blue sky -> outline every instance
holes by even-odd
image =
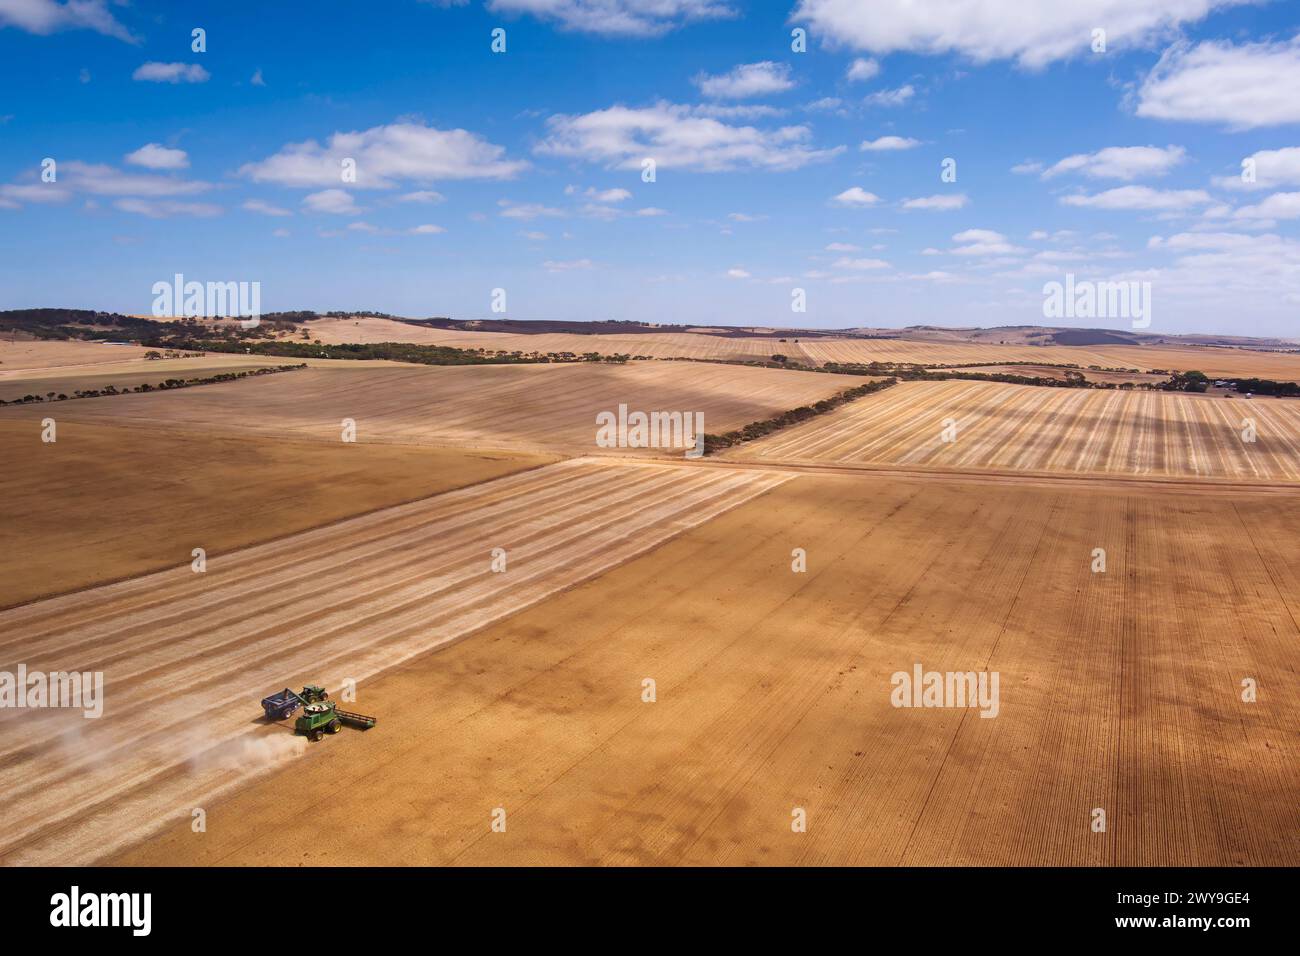
[[[739,0],[567,0],[266,4],[0,0],[0,230],[0,307],[71,306],[149,313],[154,283],[178,273],[200,281],[260,281],[263,309],[373,309],[414,316],[490,317],[492,289],[506,289],[508,317],[822,327],[1041,324],[1044,283],[1065,279],[1150,281],[1154,331],[1300,336],[1300,4],[1181,0],[1042,2],[995,0],[746,3]],[[804,289],[807,312],[791,312],[792,289]],[[792,29],[807,31],[806,53],[792,50]],[[206,30],[206,52],[192,51],[192,29]],[[493,29],[505,29],[506,52],[491,51]],[[642,181],[643,158],[656,159],[655,182]],[[43,159],[55,159],[56,181],[41,181]],[[956,160],[956,181],[941,180],[943,160]],[[1255,182],[1242,182],[1242,160],[1254,159]],[[1106,50],[1092,50],[1095,28],[1106,30]],[[1071,324],[1128,327],[1123,318]],[[343,180],[345,159],[355,160],[356,181]]]

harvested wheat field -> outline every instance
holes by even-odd
[[[1271,399],[1216,398],[1180,393],[1051,388],[953,380],[941,382],[908,382],[856,401],[836,411],[727,452],[727,457],[753,461],[806,461],[880,464],[945,469],[982,469],[1062,473],[1300,482],[1300,401]],[[1254,442],[1243,440],[1248,421],[1254,424]]]
[[[11,339],[0,339],[0,374],[22,371],[39,374],[42,370],[57,370],[133,361],[144,361],[144,355],[149,351],[146,347],[130,344],[111,344],[77,340],[59,341],[37,340],[16,337]]]
[[[595,363],[435,367],[400,365],[359,368],[340,362],[329,368],[315,368],[186,389],[0,410],[0,421],[18,414],[37,421],[54,408],[59,420],[202,430],[212,434],[278,435],[339,443],[343,418],[355,421],[357,442],[387,442],[586,453],[596,451],[596,415],[625,403],[630,410],[703,413],[705,430],[719,433],[829,396],[863,382],[857,377],[697,363]]]
[[[1092,382],[1117,384],[1126,383],[1157,384],[1168,380],[1168,375],[1134,372],[1118,372],[1100,371],[1084,368],[1071,370],[1060,366],[1046,365],[1013,365],[1000,365],[963,367],[960,371],[964,373],[995,375],[1008,375],[1029,377],[1048,378],[1060,381],[1068,380],[1067,373],[1073,371]],[[937,367],[931,371],[942,372],[951,370],[942,367]]]
[[[598,574],[786,480],[781,474],[590,462],[561,463],[377,512],[209,560],[206,573],[194,573],[189,566],[0,612],[0,655],[6,669],[103,671],[106,707],[100,720],[67,710],[0,711],[0,862],[7,864],[85,862],[141,839],[160,823],[190,817],[191,808],[307,749],[290,727],[259,721],[259,700],[299,675],[335,688],[346,677],[360,682]],[[430,714],[422,735],[436,739],[440,721]],[[492,569],[496,548],[505,550],[505,571]],[[421,695],[419,708],[438,703]]]
[[[72,403],[17,410],[0,420],[0,495],[7,506],[0,528],[0,607],[158,570],[190,565],[192,548],[201,547],[214,559],[237,548],[553,461],[553,456],[385,445],[306,442],[241,435],[207,436],[167,429],[147,429],[64,422],[61,414]],[[42,442],[40,418],[53,413],[58,421],[57,442]],[[13,420],[21,410],[28,420]]]
[[[1139,370],[1144,373],[1156,368],[1165,372],[1199,370],[1213,377],[1222,376],[1256,377],[1287,381],[1300,381],[1300,352],[1276,352],[1232,348],[1164,346],[1043,346],[917,341],[894,339],[817,339],[801,342],[802,351],[816,364],[885,362],[928,365],[1029,363],[1088,366]]]
[[[301,324],[312,339],[327,344],[397,342],[497,351],[531,353],[570,352],[578,355],[594,352],[604,355],[626,354],[634,357],[702,359],[766,359],[781,352],[797,362],[804,359],[793,337],[783,343],[776,337],[748,337],[686,332],[651,332],[631,334],[510,333],[437,328],[373,317],[355,319],[318,319]]]
[[[1300,863],[1300,805],[1295,793],[1300,686],[1294,659],[1300,586],[1300,511],[1292,495],[1242,493],[1233,498],[1138,486],[1061,489],[1048,480],[1007,479],[997,485],[867,476],[794,478],[631,561],[361,686],[358,708],[385,716],[374,730],[295,747],[285,728],[265,728],[259,741],[294,754],[235,793],[205,800],[207,831],[191,832],[191,795],[176,781],[134,795],[169,825],[157,838],[109,858],[125,864],[936,864],[1224,865]],[[919,664],[934,670],[991,670],[1001,675],[997,717],[984,720],[976,709],[891,707],[891,675]],[[50,802],[5,827],[10,859],[62,859],[77,824],[36,839],[20,834],[72,806],[55,779]],[[255,667],[231,694],[248,726],[257,714],[254,685],[279,686],[285,669]],[[145,644],[166,634],[169,608],[156,607],[125,632],[105,619],[96,628]],[[252,595],[225,634],[259,632],[270,619]],[[302,779],[329,780],[328,794],[302,814]],[[33,634],[60,619],[39,606],[22,626]],[[443,625],[427,607],[423,631],[435,642]],[[807,549],[807,573],[790,571],[795,546]],[[1240,681],[1258,680],[1258,701],[1240,700]],[[1097,547],[1109,551],[1105,574],[1089,570]],[[664,465],[660,469],[732,475],[729,469]],[[806,811],[807,833],[791,832],[792,813]],[[505,833],[490,829],[496,807],[508,814]],[[1108,814],[1104,834],[1090,828],[1096,807]],[[556,468],[503,482],[553,480]],[[656,681],[656,701],[642,701],[646,678]],[[338,667],[304,672],[332,681]],[[484,533],[470,552],[501,536]]]

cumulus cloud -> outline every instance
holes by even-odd
[[[293,187],[317,187],[340,183],[344,159],[355,160],[356,188],[390,188],[403,181],[421,182],[470,179],[510,179],[528,167],[527,162],[506,159],[505,150],[464,129],[441,130],[416,123],[396,123],[358,131],[333,133],[325,145],[312,140],[285,145],[278,153],[240,168],[239,174],[256,182],[270,182]]]
[[[221,214],[221,207],[212,204],[159,199],[125,198],[114,201],[113,205],[120,210],[145,216],[156,219],[162,219],[177,216],[211,217]]]
[[[955,255],[970,257],[979,256],[1008,255],[1025,251],[1010,243],[1004,234],[986,229],[968,229],[952,235],[953,241],[958,244],[949,251]]]
[[[1209,194],[1202,190],[1162,190],[1144,186],[1124,186],[1093,194],[1075,194],[1061,197],[1060,202],[1070,206],[1105,209],[1109,210],[1180,211],[1211,202]]]
[[[834,196],[831,201],[834,204],[849,207],[863,208],[875,205],[880,202],[880,197],[858,186],[853,186]]]
[[[566,215],[562,209],[547,206],[537,203],[518,203],[505,199],[501,199],[497,202],[501,210],[500,215],[505,218],[524,220],[529,220],[541,217],[560,217]]]
[[[1212,11],[1244,3],[1250,0],[1105,0],[1076,0],[1028,5],[1022,0],[947,0],[943,3],[919,3],[914,0],[874,0],[870,3],[854,3],[843,0],[800,0],[791,19],[811,26],[810,32],[826,37],[828,43],[880,55],[899,51],[929,54],[958,53],[978,62],[1010,58],[1026,68],[1038,68],[1054,61],[1090,52],[1092,29],[1104,26],[1109,49],[1147,45],[1182,25],[1198,21]]]
[[[124,157],[127,163],[153,169],[182,169],[189,167],[189,159],[187,154],[184,150],[168,148],[156,143],[149,143]]]
[[[1240,174],[1215,178],[1214,184],[1223,188],[1242,190],[1262,190],[1287,185],[1300,185],[1300,147],[1287,147],[1282,149],[1257,151],[1243,160],[1243,170],[1247,162],[1254,171],[1253,180],[1248,182]]]
[[[1142,83],[1137,93],[1136,114],[1146,118],[1221,123],[1237,130],[1300,122],[1300,97],[1293,92],[1300,88],[1300,35],[1288,42],[1269,42],[1235,45],[1227,41],[1208,41],[1195,45],[1179,42],[1166,51]]]
[[[653,158],[658,167],[714,172],[747,168],[774,171],[791,170],[830,159],[843,151],[843,146],[819,150],[807,144],[812,132],[805,126],[788,126],[771,129],[734,125],[695,113],[691,107],[662,102],[641,109],[618,106],[579,115],[556,115],[548,120],[549,135],[536,148],[540,154],[598,162],[614,168],[640,169],[643,158]]]
[[[210,189],[211,183],[163,175],[126,172],[105,164],[92,164],[70,160],[60,164],[59,171],[60,180],[78,191],[99,195],[156,197],[190,195]]]
[[[763,61],[750,64],[738,65],[728,72],[720,75],[699,74],[691,79],[704,96],[717,99],[741,99],[783,92],[793,88],[794,84],[790,77],[790,68],[788,64]]]
[[[843,257],[836,260],[833,264],[834,268],[847,269],[856,271],[875,270],[889,268],[889,262],[876,258],[855,258]]]
[[[419,235],[440,234],[446,231],[443,227],[433,224],[420,224],[408,230],[413,234]]]
[[[869,58],[855,58],[846,72],[846,79],[851,82],[860,82],[869,80],[880,74],[880,66],[877,60]]]
[[[160,62],[147,62],[136,69],[132,75],[134,81],[161,82],[173,84],[206,82],[210,77],[208,71],[198,64],[187,64],[179,62],[164,63]]]
[[[492,13],[530,14],[547,21],[555,22],[563,29],[613,36],[658,36],[695,21],[733,17],[735,12],[731,5],[720,0],[489,0],[488,8]]]
[[[283,217],[292,215],[291,211],[259,199],[254,199],[243,202],[242,208],[248,211],[276,217]]]
[[[38,35],[47,35],[64,30],[87,29],[131,43],[139,42],[107,9],[107,0],[66,0],[62,3],[55,0],[4,0],[0,5],[0,27],[10,26]]]
[[[594,264],[591,259],[585,258],[573,260],[548,260],[543,263],[543,267],[548,271],[553,272],[563,272],[579,270],[589,270],[593,268]]]
[[[910,149],[920,145],[920,141],[912,138],[890,135],[886,135],[873,140],[864,140],[858,148],[862,151],[897,151]]]
[[[5,200],[5,208],[17,208],[22,203],[61,203],[71,198],[72,192],[54,183],[23,183],[21,184],[7,184],[0,186],[0,199]]]
[[[1267,220],[1300,218],[1300,192],[1279,192],[1272,195],[1257,204],[1241,207],[1232,214],[1235,219],[1260,219]]]
[[[304,207],[308,212],[342,215],[355,215],[362,210],[356,205],[352,195],[343,189],[333,188],[307,194],[302,201]]]
[[[1093,178],[1106,178],[1130,181],[1140,178],[1162,176],[1185,159],[1185,149],[1178,146],[1157,147],[1151,146],[1130,147],[1108,147],[1090,154],[1075,154],[1064,158],[1042,172],[1042,178],[1047,179],[1066,173],[1075,172]]]
[[[964,194],[943,194],[907,199],[903,201],[902,208],[907,209],[938,211],[950,211],[964,208],[968,202],[968,197]]]
[[[915,94],[914,88],[909,84],[897,88],[878,91],[867,96],[864,101],[868,105],[884,107],[888,108],[902,106],[909,102]]]

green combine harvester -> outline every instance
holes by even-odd
[[[295,733],[305,735],[312,741],[319,741],[326,733],[337,734],[345,723],[363,730],[373,728],[377,722],[374,717],[338,709],[335,702],[329,699],[306,704],[303,708],[303,713],[295,720]]]

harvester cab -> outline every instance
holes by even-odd
[[[320,740],[326,732],[332,734],[338,733],[344,722],[360,729],[369,729],[376,724],[376,717],[338,710],[334,701],[319,701],[304,705],[303,714],[295,721],[295,732],[302,734],[314,742]]]

